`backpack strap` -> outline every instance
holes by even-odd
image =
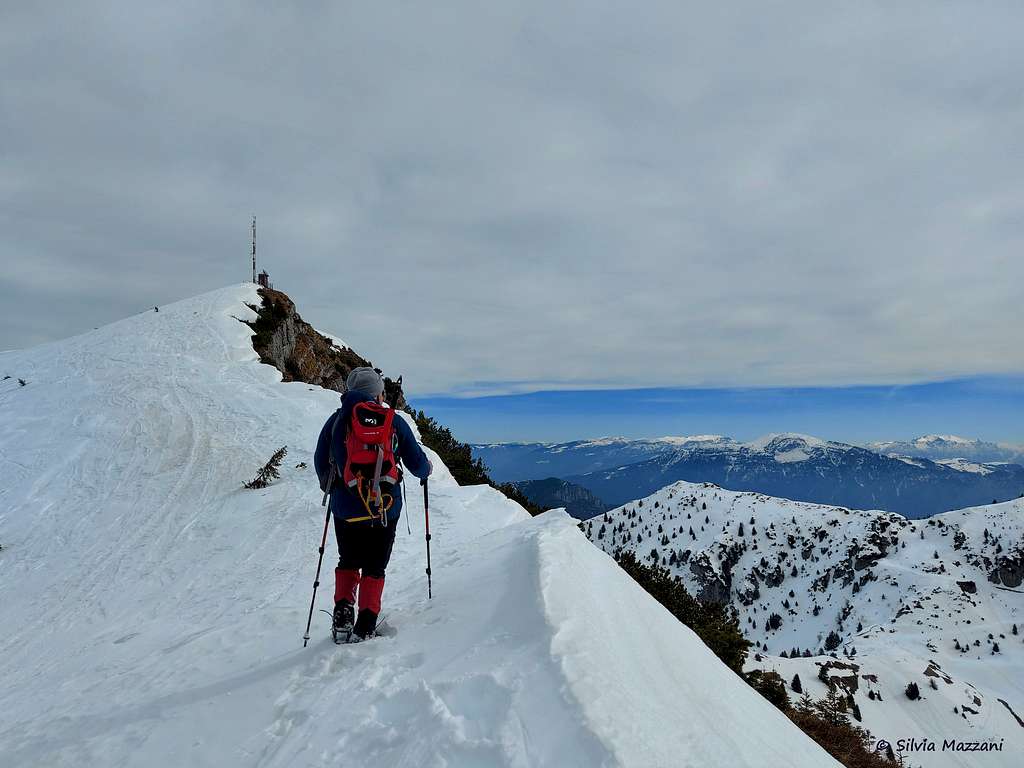
[[[331,434],[329,450],[329,462],[331,466],[337,468],[337,464],[334,453],[334,447],[338,423],[341,419],[341,415],[343,408],[339,407],[334,414],[331,429]],[[339,475],[336,470],[335,475],[336,479]]]

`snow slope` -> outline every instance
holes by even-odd
[[[591,519],[584,527],[591,539],[607,552],[626,548],[648,564],[656,561],[678,575],[693,594],[729,602],[737,609],[744,632],[763,652],[749,666],[778,671],[788,683],[799,673],[804,690],[821,699],[828,688],[817,677],[822,666],[858,704],[865,726],[878,739],[929,739],[941,745],[943,739],[1004,741],[1004,751],[986,755],[984,765],[1017,766],[1024,750],[1024,698],[1024,499],[912,520],[893,513],[851,510],[725,490],[713,485],[678,482],[647,497]],[[941,752],[920,754],[905,751],[912,766],[974,766],[980,758],[970,753]],[[903,693],[908,683],[917,682],[923,699],[911,702]],[[835,659],[826,654],[829,633],[836,632]],[[807,658],[787,658],[795,649],[812,654]]]
[[[440,463],[430,486],[435,599],[426,600],[421,494],[410,486],[407,511],[413,534],[400,531],[389,573],[384,614],[397,633],[361,645],[337,647],[329,640],[326,615],[317,612],[309,648],[301,644],[323,518],[310,454],[321,424],[337,403],[337,393],[281,381],[277,370],[258,363],[241,318],[251,318],[256,287],[243,284],[173,304],[58,343],[3,355],[0,386],[0,681],[0,762],[1,766],[323,766],[828,766],[836,763],[715,659],[704,646],[591,545],[561,511],[533,518],[489,487],[458,487]],[[240,488],[275,449],[290,446],[280,480],[261,492]],[[330,539],[318,607],[329,609],[334,546]]]

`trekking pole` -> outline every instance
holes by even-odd
[[[428,483],[427,479],[422,479],[421,484],[423,487],[424,503],[425,525],[425,536],[427,561],[426,574],[428,578],[428,599],[432,599],[431,568],[430,545],[431,538],[429,526],[429,512]]]
[[[304,639],[304,648],[306,647],[310,638],[310,630],[312,615],[314,609],[315,603],[316,592],[319,585],[319,579],[327,536],[331,515],[331,510],[328,501],[329,496],[334,480],[336,472],[336,466],[332,461],[329,479],[324,494],[322,505],[327,507],[325,522],[322,538],[319,548],[319,556],[315,579],[313,586],[313,592]]]

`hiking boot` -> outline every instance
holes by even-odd
[[[353,630],[353,624],[355,616],[353,604],[342,599],[335,604],[332,621],[332,630],[336,635],[340,634],[349,635]]]
[[[364,640],[373,636],[376,629],[378,614],[368,609],[364,608],[359,611],[358,617],[352,631],[353,639]]]

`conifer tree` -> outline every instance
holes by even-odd
[[[279,477],[279,469],[280,465],[287,453],[287,446],[284,446],[274,453],[264,466],[260,469],[252,480],[244,484],[245,489],[261,489],[267,487],[271,482]]]

